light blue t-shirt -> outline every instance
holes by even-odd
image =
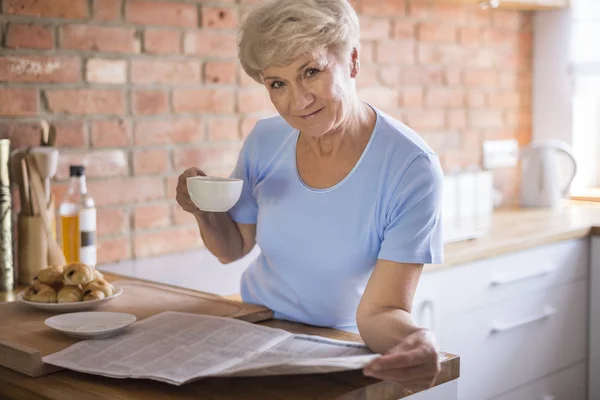
[[[413,130],[375,108],[377,115],[374,131],[362,155],[352,170],[341,182],[327,189],[317,189],[307,186],[298,175],[296,160],[296,145],[299,133],[280,116],[261,119],[244,142],[233,176],[244,180],[241,198],[229,212],[234,222],[257,225],[256,241],[261,251],[258,257],[242,275],[241,294],[244,301],[266,306],[274,311],[275,317],[309,324],[356,331],[356,310],[371,273],[378,259],[409,263],[439,263],[443,261],[443,248],[441,230],[441,212],[442,172],[437,155]]]

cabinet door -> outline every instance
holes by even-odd
[[[592,236],[591,241],[590,285],[590,311],[589,360],[589,399],[600,399],[600,305],[600,236]]]

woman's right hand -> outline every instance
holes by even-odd
[[[176,199],[177,203],[181,206],[183,210],[193,214],[197,214],[201,212],[195,205],[192,201],[189,195],[186,178],[196,176],[207,176],[204,172],[197,168],[193,167],[188,169],[181,174],[178,179],[178,184],[176,190]]]

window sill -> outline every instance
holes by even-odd
[[[572,200],[581,201],[600,202],[600,188],[590,188],[588,189],[583,189],[576,192],[572,193],[571,198]]]

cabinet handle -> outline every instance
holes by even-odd
[[[554,268],[548,267],[537,271],[535,271],[528,273],[516,276],[508,277],[496,276],[498,277],[492,277],[491,282],[491,286],[497,286],[516,282],[546,275],[554,271]]]
[[[436,332],[435,327],[435,310],[433,301],[429,299],[427,299],[423,301],[421,308],[421,315],[423,315],[424,314],[426,309],[430,309],[430,315],[429,322],[428,326],[424,326],[433,332],[435,333]]]
[[[530,317],[525,318],[521,320],[507,323],[496,323],[492,324],[491,334],[495,334],[518,328],[519,327],[546,319],[555,314],[558,311],[552,307],[546,307],[543,313]]]

